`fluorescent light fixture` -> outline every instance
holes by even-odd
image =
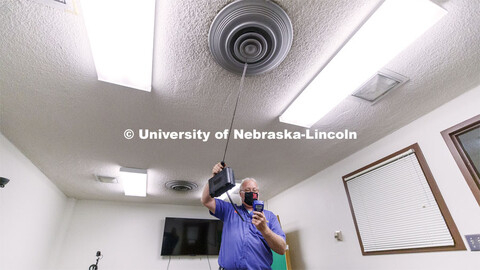
[[[291,124],[306,127],[310,127],[314,124],[344,99],[365,82],[434,24],[448,12],[428,0],[386,0],[368,20],[310,83],[280,117],[280,121]]]
[[[232,194],[239,194],[239,190],[240,190],[241,183],[237,183],[236,182],[235,187],[234,186],[231,190],[227,191],[230,192],[231,198],[232,196]],[[221,200],[226,200],[228,198],[226,192],[224,193],[217,198]],[[232,199],[233,201],[233,198]]]
[[[124,192],[126,196],[133,196],[146,197],[147,179],[147,170],[141,169],[130,168],[120,167],[120,179],[122,184],[124,188]]]
[[[140,1],[128,0],[82,0],[81,4],[86,27],[97,72],[98,80],[146,91],[151,91],[154,33],[155,0],[144,0]]]

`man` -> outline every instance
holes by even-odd
[[[237,208],[244,221],[239,217],[231,204],[221,200],[210,197],[208,181],[204,189],[201,201],[210,211],[210,214],[218,218],[223,221],[223,227],[221,247],[218,261],[221,269],[229,270],[234,269],[271,269],[271,265],[273,260],[271,249],[282,256],[286,250],[285,235],[281,228],[276,216],[272,212],[265,210],[262,212],[253,211],[253,200],[258,197],[259,190],[256,181],[252,178],[243,179],[240,189],[240,194],[242,201],[242,205]],[[213,167],[212,171],[213,175],[217,174],[224,168],[219,162]]]

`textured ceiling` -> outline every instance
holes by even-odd
[[[210,175],[211,167],[222,158],[225,140],[211,139],[207,142],[195,140],[126,140],[123,136],[124,130],[144,128],[168,131],[190,131],[194,129],[213,132],[222,131],[229,126],[240,77],[223,69],[215,63],[209,52],[207,40],[209,27],[217,12],[231,1],[211,1],[157,0],[156,15],[153,86],[151,93],[131,89],[98,81],[81,12],[81,1],[76,2],[79,7],[78,14],[66,12],[26,0],[2,0],[0,7],[0,118],[1,132],[14,144],[68,196],[81,199],[119,200],[198,205],[202,187]],[[449,12],[444,18],[385,67],[410,78],[409,82],[374,105],[354,97],[347,98],[312,128],[324,131],[350,130],[358,132],[358,139],[349,141],[333,140],[231,140],[226,160],[233,168],[237,179],[252,176],[259,180],[262,198],[267,199],[366,146],[430,111],[480,83],[480,6],[478,1],[464,0],[435,1]],[[294,29],[294,40],[290,53],[279,67],[265,74],[246,78],[235,122],[235,128],[275,131],[286,129],[294,131],[303,129],[278,122],[278,117],[368,15],[382,1],[378,0],[330,0],[326,1],[284,0],[275,2],[284,8],[291,18]],[[124,197],[120,185],[96,182],[93,175],[118,176],[119,166],[149,168],[148,198]],[[199,189],[189,192],[177,192],[166,190],[165,183],[170,180],[189,180],[198,183]]]

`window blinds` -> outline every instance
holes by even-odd
[[[434,247],[454,246],[454,242],[447,225],[438,206],[416,156],[414,150],[409,150],[373,167],[365,170],[345,179],[360,238],[365,252],[395,250]]]

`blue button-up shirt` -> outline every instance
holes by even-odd
[[[211,214],[223,221],[222,239],[218,261],[220,266],[228,270],[235,269],[246,269],[250,270],[255,269],[271,269],[271,265],[273,260],[271,250],[261,233],[252,223],[252,216],[244,206],[237,207],[245,222],[242,221],[231,204],[221,200],[216,199],[215,214]],[[281,228],[277,218],[271,211],[264,210],[264,215],[268,221],[267,225],[273,232],[281,236],[285,241],[285,235]]]

